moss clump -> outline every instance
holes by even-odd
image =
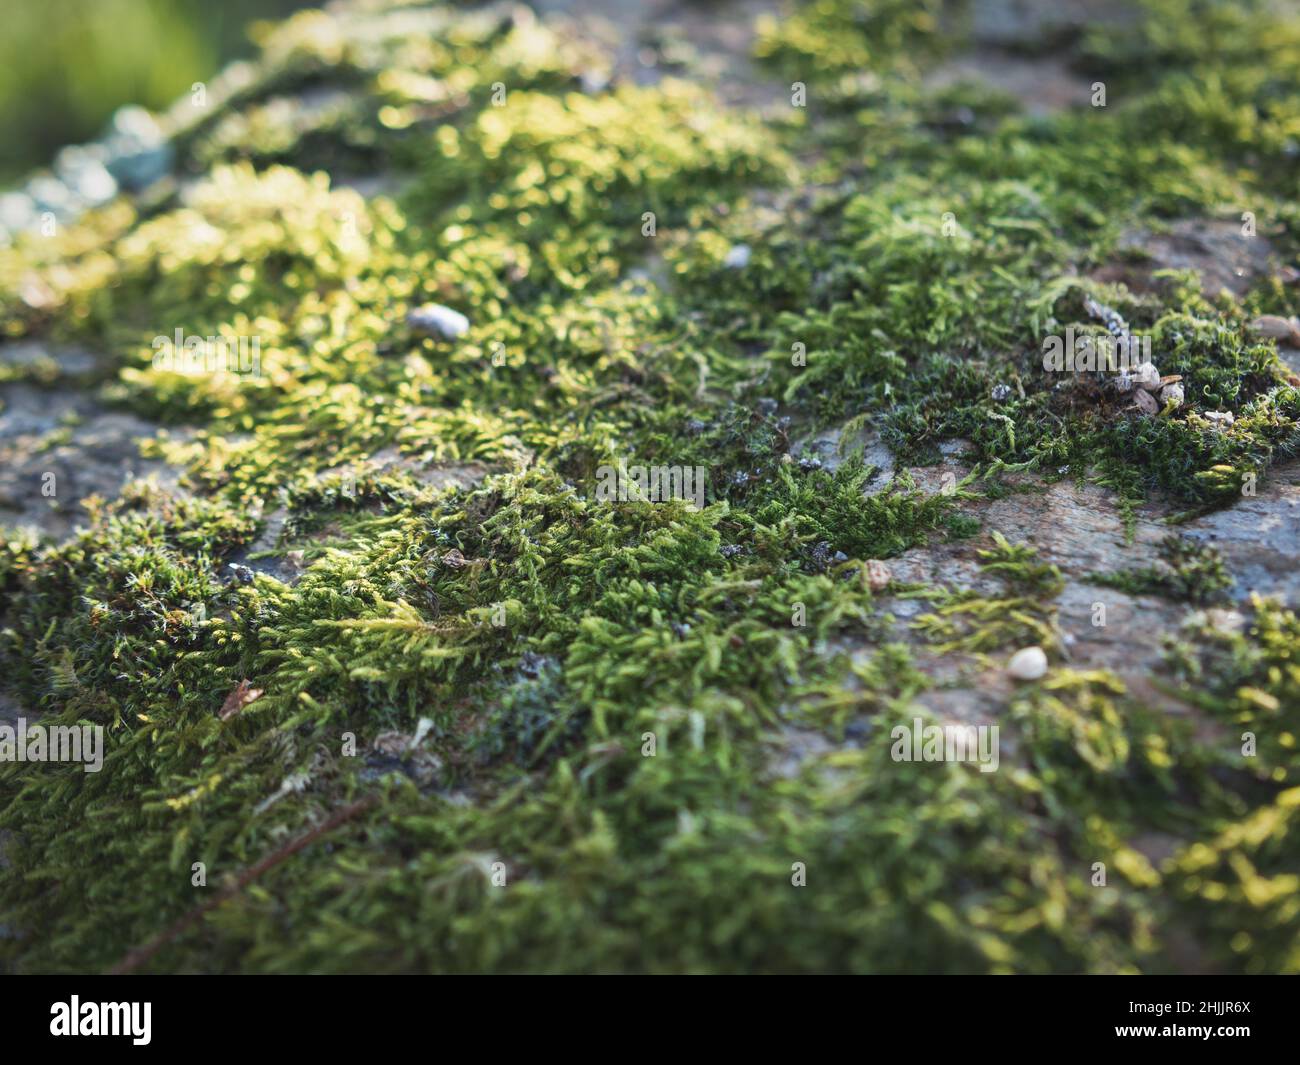
[[[1093,583],[1118,589],[1132,595],[1154,594],[1201,604],[1220,599],[1232,585],[1232,580],[1226,569],[1221,555],[1214,547],[1192,543],[1176,535],[1164,538],[1157,547],[1156,553],[1161,565],[1137,567],[1116,574],[1096,574],[1091,579]]]
[[[938,5],[818,0],[758,29],[756,86],[805,82],[809,108],[723,107],[692,68],[650,86],[603,80],[616,61],[567,27],[515,12],[376,3],[302,13],[267,31],[247,76],[216,85],[208,112],[168,117],[178,161],[173,182],[91,213],[50,241],[22,238],[0,251],[0,311],[7,336],[93,346],[98,398],[166,425],[144,450],[184,469],[182,492],[136,483],[119,499],[90,504],[87,528],[62,544],[8,532],[0,541],[0,659],[16,700],[54,723],[103,725],[108,754],[101,774],[73,765],[0,764],[0,828],[7,830],[0,964],[17,972],[107,968],[194,905],[193,862],[217,885],[360,798],[374,805],[250,885],[152,958],[157,971],[1155,971],[1177,968],[1186,932],[1221,969],[1295,969],[1291,760],[1295,617],[1261,602],[1249,632],[1186,661],[1209,722],[1258,732],[1259,760],[1162,714],[1109,671],[1056,669],[1044,683],[993,692],[1007,744],[1003,770],[894,763],[884,738],[951,691],[929,671],[935,655],[966,655],[976,672],[1010,649],[1037,642],[1059,659],[1059,570],[999,535],[976,544],[970,485],[929,494],[901,467],[934,461],[958,437],[983,474],[1013,468],[1110,484],[1130,507],[1160,491],[1193,508],[1224,505],[1300,441],[1300,394],[1274,349],[1249,333],[1250,317],[1287,309],[1282,281],[1265,277],[1241,298],[1165,273],[1131,289],[1099,277],[1130,229],[1256,210],[1280,255],[1297,249],[1294,189],[1282,164],[1300,105],[1293,19],[1155,2],[1114,63],[1113,108],[1029,117],[1006,98],[961,86],[928,90],[918,73],[961,38],[940,30]],[[1043,370],[1042,336],[1090,321],[1089,296],[1152,336],[1162,371],[1183,375],[1187,406],[1142,419],[1092,382]],[[978,561],[981,589],[923,586],[928,614],[900,625],[870,564],[940,540]],[[597,470],[622,460],[706,468],[706,505],[596,499]],[[155,359],[154,339],[179,329],[199,337],[260,339],[258,373],[186,375]],[[1215,557],[1170,540],[1165,568],[1105,578],[1132,590],[1203,599],[1224,582]],[[800,460],[796,442],[828,429],[876,432],[900,470],[882,491],[860,454],[829,470]],[[407,312],[431,301],[465,313],[469,331],[452,340],[413,330]],[[1174,841],[1168,863],[1149,857],[1133,840],[1156,832]],[[257,563],[300,550],[293,576]],[[1220,34],[1247,73],[1203,43]],[[1102,61],[1087,32],[1067,45]],[[71,384],[50,365],[30,379]]]

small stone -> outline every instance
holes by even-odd
[[[609,84],[609,76],[607,71],[587,70],[580,74],[580,86],[583,92],[590,95],[595,95],[605,91]]]
[[[26,191],[38,213],[51,213],[60,219],[71,218],[76,215],[78,205],[76,196],[67,187],[64,183],[48,174],[41,174],[33,178],[26,187]]]
[[[58,176],[71,191],[91,207],[102,205],[112,199],[117,193],[117,183],[101,160],[106,154],[100,146],[70,146],[60,151],[55,162],[55,170]]]
[[[1160,393],[1160,399],[1162,404],[1167,406],[1172,403],[1176,407],[1182,406],[1184,402],[1184,392],[1182,386],[1176,383],[1172,383],[1164,386]]]
[[[1253,320],[1250,324],[1252,331],[1261,336],[1283,341],[1293,346],[1300,344],[1300,320],[1293,317],[1289,319],[1273,315],[1263,315]]]
[[[877,560],[868,560],[867,565],[867,574],[868,584],[872,592],[881,592],[891,583],[892,575],[888,567],[884,562]]]
[[[842,561],[836,557],[840,552],[833,552],[831,543],[827,541],[820,541],[811,549],[811,561],[815,569],[819,572],[825,571],[831,563]]]
[[[1156,391],[1161,386],[1161,375],[1156,366],[1150,362],[1145,362],[1136,368],[1134,375],[1134,381],[1140,388],[1150,391]]]
[[[253,583],[255,578],[255,573],[251,568],[240,564],[231,563],[228,567],[232,574],[234,581],[240,584],[248,585]]]
[[[37,219],[36,207],[31,197],[21,192],[11,192],[0,195],[0,234],[13,234],[34,225]]]
[[[995,385],[991,392],[991,396],[994,401],[999,403],[1003,402],[1011,396],[1012,390],[1010,386],[1004,383]]]
[[[1152,416],[1156,415],[1160,409],[1155,400],[1149,392],[1142,389],[1138,389],[1133,392],[1134,405],[1141,414]]]
[[[1244,629],[1246,619],[1242,613],[1234,609],[1210,608],[1205,611],[1207,621],[1214,629],[1226,635],[1233,635],[1241,633]]]
[[[751,249],[749,245],[741,243],[733,246],[727,254],[724,260],[724,265],[730,269],[743,269],[748,265],[751,257]]]
[[[470,324],[466,316],[444,305],[431,303],[411,310],[407,316],[407,325],[416,332],[449,340],[458,338],[469,330]]]
[[[1232,412],[1204,412],[1203,417],[1211,423],[1213,428],[1220,430],[1224,429],[1233,425],[1235,420]]]
[[[536,652],[528,651],[521,656],[519,663],[519,670],[526,677],[533,679],[538,678],[547,664],[546,658]]]
[[[166,139],[156,119],[146,109],[136,106],[128,106],[119,109],[111,119],[108,131],[101,144],[106,154],[105,164],[108,171],[115,180],[129,189],[136,190],[145,188],[166,175],[170,170],[173,159],[173,149]]]
[[[1017,651],[1010,660],[1007,667],[1008,673],[1013,677],[1020,680],[1034,680],[1043,677],[1048,669],[1048,662],[1044,651],[1038,646],[1033,646]]]

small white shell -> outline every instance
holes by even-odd
[[[1040,646],[1031,646],[1017,651],[1010,660],[1007,666],[1008,673],[1013,677],[1020,680],[1033,680],[1041,678],[1047,673],[1048,665],[1045,653]]]
[[[1184,402],[1184,392],[1182,386],[1177,383],[1171,383],[1163,388],[1160,393],[1161,404],[1166,405],[1172,403],[1176,406],[1181,406]]]

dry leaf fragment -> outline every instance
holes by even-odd
[[[229,720],[236,716],[246,707],[264,694],[262,689],[252,688],[247,680],[243,678],[226,698],[219,711],[219,718],[223,721]]]

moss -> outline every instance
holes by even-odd
[[[1090,578],[1093,583],[1118,589],[1130,595],[1154,594],[1204,604],[1220,598],[1233,585],[1221,555],[1215,548],[1190,542],[1178,536],[1169,536],[1161,541],[1155,553],[1162,565],[1137,567],[1113,574],[1098,574]]]
[[[916,619],[915,628],[934,644],[939,652],[983,653],[1001,649],[1037,645],[1052,648],[1057,642],[1051,608],[1047,605],[1064,585],[1057,567],[1035,561],[1033,549],[1025,545],[1012,545],[999,533],[994,532],[994,549],[979,551],[981,571],[1002,585],[1002,595],[984,596],[969,590],[946,591],[940,598],[937,611]]]
[[[1164,274],[1141,292],[1093,279],[1129,229],[1256,209],[1281,255],[1296,250],[1294,190],[1284,168],[1296,112],[1295,20],[1162,2],[1110,59],[1091,33],[1066,43],[1114,72],[1114,107],[1034,118],[987,91],[922,88],[920,69],[960,42],[933,4],[816,2],[758,28],[759,78],[806,82],[808,109],[723,107],[693,68],[649,86],[580,78],[614,61],[568,28],[514,12],[375,3],[300,14],[265,31],[248,76],[215,86],[208,113],[170,115],[179,181],[88,215],[53,239],[0,248],[0,310],[8,336],[93,345],[100,399],[168,426],[144,450],[185,470],[182,492],[134,485],[119,500],[91,502],[86,529],[62,545],[8,533],[0,541],[4,670],[17,700],[55,722],[105,726],[106,767],[0,764],[0,827],[9,830],[0,964],[17,972],[108,967],[194,904],[190,864],[203,860],[215,885],[363,795],[377,805],[230,900],[150,962],[156,970],[1151,971],[1177,967],[1178,936],[1192,929],[1221,969],[1295,969],[1292,808],[1295,617],[1261,603],[1251,630],[1183,663],[1210,719],[1259,733],[1257,762],[1155,712],[1113,673],[1063,669],[1004,698],[1008,761],[996,775],[949,763],[904,773],[880,740],[937,687],[926,667],[936,652],[992,656],[1038,642],[1059,662],[1059,571],[963,512],[974,489],[928,495],[902,471],[880,492],[861,454],[829,470],[797,461],[795,442],[826,428],[877,432],[902,470],[961,438],[990,498],[1016,489],[996,476],[1010,468],[1109,484],[1131,508],[1158,491],[1193,509],[1224,505],[1300,441],[1300,392],[1249,318],[1287,310],[1281,280],[1264,278],[1243,298],[1203,295],[1197,276]],[[1187,407],[1141,419],[1092,382],[1043,370],[1042,337],[1089,320],[1090,296],[1152,335],[1162,372],[1183,375]],[[981,589],[921,586],[929,613],[900,627],[868,564],[944,538],[979,561]],[[596,470],[620,459],[706,468],[707,504],[598,501]],[[188,374],[155,363],[155,336],[259,337],[258,375]],[[1101,578],[1131,590],[1205,599],[1224,583],[1214,555],[1169,540],[1165,566]],[[258,561],[273,513],[285,518],[275,550],[303,550],[297,581],[230,569]],[[470,329],[454,341],[413,331],[407,311],[429,301],[466,313]],[[473,465],[475,483],[436,488],[421,477],[429,465]],[[1149,861],[1130,840],[1147,831],[1177,839],[1170,864]],[[244,680],[263,694],[224,721],[217,712]],[[377,738],[420,733],[418,748],[387,756]],[[782,761],[810,730],[830,748]],[[1090,885],[1095,861],[1115,870],[1114,891]],[[1213,429],[1205,413],[1233,412],[1232,429]],[[50,366],[33,379],[69,384]]]

